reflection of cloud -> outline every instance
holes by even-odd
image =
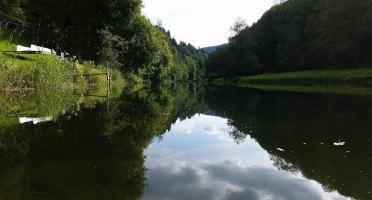
[[[226,135],[222,135],[218,136],[218,139],[223,141],[232,142],[234,141],[230,136],[225,134]]]
[[[310,181],[300,176],[295,176],[290,173],[267,168],[249,167],[242,167],[230,161],[216,163],[179,163],[175,162],[171,164],[156,167],[150,170],[148,176],[148,185],[145,190],[145,193],[142,199],[158,199],[167,200],[176,199],[180,200],[199,199],[228,200],[248,199],[252,200],[265,199],[285,200],[342,199],[347,199],[336,193],[325,193],[320,185],[313,181]]]
[[[219,140],[226,141],[230,142],[234,140],[228,135],[228,130],[229,130],[226,126],[222,127],[213,126],[215,127],[207,126],[209,127],[204,127],[203,131],[207,134],[210,135],[216,135]]]
[[[189,129],[179,129],[179,131],[183,133],[190,134],[192,131]]]
[[[209,135],[215,135],[222,134],[226,133],[226,128],[212,127],[205,127],[203,130]]]
[[[232,139],[228,136],[227,132],[228,134],[229,129],[227,125],[227,120],[219,117],[204,115],[205,114],[201,114],[193,117],[193,118],[182,121],[178,120],[175,124],[172,125],[172,131],[175,132],[190,134],[191,133],[195,133],[200,131],[205,133],[209,135],[212,135],[217,136],[218,139],[225,141],[232,141]]]

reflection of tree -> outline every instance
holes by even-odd
[[[319,181],[328,191],[337,190],[340,194],[358,199],[370,199],[368,186],[372,184],[372,175],[370,170],[372,166],[370,156],[372,152],[369,142],[371,138],[370,133],[372,129],[372,102],[370,97],[346,96],[341,96],[318,94],[308,94],[273,92],[263,92],[251,89],[227,88],[213,88],[207,92],[207,101],[209,108],[214,111],[220,116],[230,119],[230,124],[237,129],[236,133],[242,132],[251,136],[265,149],[272,154],[272,158],[276,166],[280,169],[292,171],[298,168],[305,177]],[[345,146],[336,148],[332,143],[340,139],[346,142]],[[286,152],[277,151],[278,146]],[[228,107],[225,102],[229,102]]]
[[[178,85],[174,87],[160,87],[147,90],[126,91],[120,99],[111,99],[110,111],[104,104],[98,103],[94,107],[80,106],[80,110],[66,111],[65,115],[59,116],[56,122],[50,122],[34,125],[30,124],[16,125],[6,128],[1,128],[1,134],[0,141],[3,146],[0,150],[0,199],[52,199],[57,198],[80,199],[139,199],[142,195],[145,184],[144,150],[156,136],[161,136],[179,117],[186,118],[205,108],[203,94],[196,93],[194,86]]]
[[[300,171],[299,170],[296,166],[291,163],[289,163],[284,159],[278,156],[274,155],[271,154],[269,159],[273,161],[273,165],[279,169],[282,170],[288,171],[293,173],[296,174]]]
[[[109,136],[104,134],[104,125],[101,117],[96,115],[96,110],[82,108],[78,115],[73,115],[69,120],[67,116],[61,116],[57,123],[46,123],[17,130],[14,134],[18,133],[24,136],[19,136],[16,144],[28,143],[28,145],[22,145],[17,149],[23,149],[24,154],[10,152],[6,152],[6,157],[1,157],[2,163],[10,163],[6,165],[1,165],[0,170],[1,178],[0,182],[1,194],[5,199],[9,199],[9,194],[13,195],[13,199],[21,199],[32,197],[36,199],[57,197],[61,198],[92,199],[114,199],[120,197],[126,199],[137,199],[142,195],[145,179],[144,156],[139,141],[135,141],[131,132],[114,133]],[[105,110],[104,106],[100,105],[98,110]],[[14,141],[5,141],[8,146]],[[64,134],[55,134],[61,130]]]
[[[326,184],[322,185],[323,190],[327,192],[334,192],[335,190],[329,185],[324,185]]]
[[[244,142],[247,136],[247,134],[240,131],[236,127],[232,125],[234,123],[230,120],[228,120],[228,123],[227,123],[230,129],[228,132],[231,138],[238,144],[240,144]]]
[[[63,112],[69,111],[73,112],[74,111],[78,112],[80,108],[80,104],[84,104],[84,107],[94,108],[98,102],[103,103],[106,101],[105,95],[106,91],[106,87],[93,87],[89,88],[70,90],[65,89],[56,91],[52,90],[24,91],[20,91],[13,93],[5,93],[0,95],[0,128],[10,127],[19,123],[19,117],[40,118],[44,118],[46,117],[55,119]],[[121,88],[116,86],[112,88],[111,98],[117,98],[121,93]]]

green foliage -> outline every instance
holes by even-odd
[[[129,44],[129,50],[123,59],[125,63],[124,65],[127,66],[132,73],[136,73],[140,76],[145,79],[149,79],[159,81],[163,81],[169,77],[169,69],[172,65],[172,55],[168,45],[166,41],[166,35],[158,28],[153,26],[147,19],[142,16],[137,19],[136,40],[131,41]]]
[[[313,0],[290,0],[274,6],[264,14],[258,22],[246,28],[238,33],[229,43],[227,47],[220,48],[209,56],[207,63],[207,73],[210,78],[223,77],[232,77],[256,74],[267,72],[279,72],[294,71],[314,69],[325,69],[330,66],[341,68],[367,66],[372,63],[371,57],[372,33],[371,23],[372,19],[372,1],[357,1],[349,0],[343,1],[331,0],[327,1]]]
[[[144,80],[149,80],[157,82],[184,81],[188,78],[185,73],[189,74],[192,81],[203,78],[204,72],[202,51],[198,51],[190,45],[181,44],[179,49],[177,43],[172,43],[170,36],[164,29],[158,26],[153,26],[141,13],[142,0],[110,0],[106,1],[96,0],[91,1],[79,0],[58,0],[54,1],[38,0],[25,1],[21,0],[14,1],[0,0],[2,8],[12,8],[7,14],[21,16],[22,18],[13,19],[19,22],[24,21],[18,28],[26,31],[32,39],[32,43],[61,51],[66,51],[80,59],[93,60],[100,64],[105,64],[107,60],[111,68],[119,69],[124,74],[132,73]],[[181,54],[176,56],[172,46],[176,47]],[[187,73],[184,66],[177,66],[187,64]],[[174,68],[182,68],[180,72]],[[181,74],[174,75],[176,71]],[[190,57],[193,61],[189,61]]]
[[[7,24],[9,24],[9,22],[24,23],[25,23],[25,19],[23,10],[21,8],[21,4],[22,4],[27,0],[0,0],[0,25]]]
[[[200,49],[197,49],[190,44],[186,44],[185,42],[180,42],[179,44],[170,36],[170,32],[168,32],[169,40],[170,44],[172,47],[172,52],[174,56],[174,66],[172,69],[172,79],[178,81],[185,81],[189,80],[194,82],[198,81],[202,81],[205,77],[205,61],[207,57],[207,53]]]
[[[1,62],[0,71],[0,90],[12,90],[16,88],[39,88],[62,87],[73,86],[73,77],[76,75],[105,73],[106,69],[101,66],[96,67],[87,65],[81,65],[79,64],[74,67],[72,63],[62,61],[55,56],[47,55],[36,55],[20,56],[10,53],[4,53],[0,52],[0,64]],[[75,84],[80,85],[95,84],[106,85],[107,80],[105,75],[96,75],[94,76],[79,76],[75,78]],[[112,84],[115,85],[124,84],[124,80],[120,73],[120,71],[116,69],[110,69]]]
[[[22,61],[18,61],[17,57],[13,54],[7,54],[3,53],[3,55],[0,55],[0,60],[2,61],[2,65],[0,68],[0,72],[1,80],[3,80],[0,85],[3,89],[20,88],[51,87],[62,86],[66,86],[72,84],[73,69],[71,63],[65,62],[60,61],[57,57],[53,56],[43,55],[33,55],[31,60],[27,62]],[[21,58],[26,59],[25,56]]]
[[[18,45],[29,46],[31,45],[31,41],[26,37],[23,30],[15,29],[11,29],[4,26],[0,26],[0,50],[5,51],[16,51],[16,46]]]
[[[117,85],[124,85],[125,83],[124,79],[120,71],[116,69],[110,69],[109,72],[112,84]]]
[[[117,49],[127,49],[126,44],[120,36],[113,35],[111,32],[106,29],[107,30],[101,30],[100,33],[101,38],[102,42],[102,47],[99,49],[98,54],[99,62],[102,63],[108,62],[111,67],[119,68],[121,64],[119,61],[120,51]]]
[[[15,54],[5,53],[0,52],[0,61],[2,65],[0,67],[0,90],[12,90],[16,88],[40,88],[63,87],[72,86],[73,82],[73,76],[77,75],[86,74],[105,73],[106,69],[101,68],[101,69],[90,66],[82,65],[73,66],[72,62],[64,62],[58,59],[57,57],[48,55],[37,55],[19,56]],[[98,84],[102,85],[106,85],[106,75],[96,75],[98,76],[82,77],[75,77],[76,85]],[[124,84],[124,80],[120,73],[117,69],[111,69],[110,71],[112,83],[114,85]]]
[[[71,86],[73,83],[73,76],[76,75],[98,73],[105,73],[107,69],[103,66],[95,66],[90,62],[86,62],[82,64],[73,65],[72,62],[66,62],[59,60],[56,56],[37,54],[17,54],[3,51],[15,51],[18,43],[26,46],[30,46],[30,41],[22,33],[22,31],[15,31],[5,27],[1,27],[0,40],[0,90],[11,90],[17,88],[25,88],[60,87]],[[103,74],[99,76],[83,77],[77,77],[75,80],[77,85],[98,84],[106,84],[106,78]],[[112,84],[116,85],[120,84],[124,84],[124,80],[118,69],[111,69],[110,70]]]

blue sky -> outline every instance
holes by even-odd
[[[202,47],[218,45],[224,43],[226,43],[230,34],[229,29],[235,20],[240,17],[246,20],[249,25],[258,20],[266,10],[268,10],[273,4],[273,0],[230,0],[228,1],[214,0],[143,0],[144,7],[142,10],[144,15],[151,20],[152,24],[156,24],[158,20],[162,21],[162,24],[165,29],[170,30],[173,37],[178,41],[183,41],[190,43],[196,47]]]

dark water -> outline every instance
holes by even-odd
[[[112,92],[108,109],[104,91],[43,91],[0,95],[0,199],[186,199],[214,199],[219,200],[254,199],[326,199],[372,199],[372,97],[271,92],[248,89],[197,86],[193,85],[179,85],[172,87],[157,87],[145,89],[126,89]]]

